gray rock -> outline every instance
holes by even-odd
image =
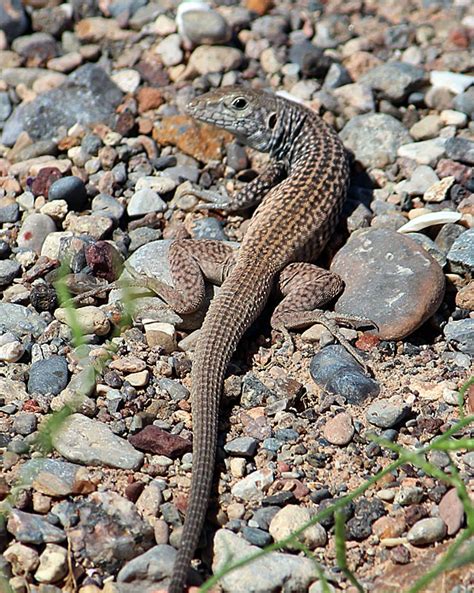
[[[334,393],[345,397],[348,403],[355,404],[359,404],[369,397],[378,395],[380,388],[376,381],[365,375],[359,363],[340,345],[332,345],[324,348],[313,357],[310,366],[310,372],[313,379],[321,388],[330,393]]]
[[[238,69],[242,63],[244,57],[242,51],[234,47],[201,45],[194,50],[189,59],[188,67],[201,75],[208,75],[214,73],[221,73],[233,70]]]
[[[448,139],[445,146],[447,157],[455,161],[459,161],[469,165],[474,165],[474,142],[466,138],[458,137]]]
[[[229,442],[225,444],[224,449],[229,455],[238,456],[251,457],[254,455],[257,445],[256,439],[249,437],[238,437]]]
[[[456,240],[460,235],[466,231],[465,227],[459,224],[448,223],[443,226],[436,237],[435,243],[440,249],[443,253],[447,254]]]
[[[242,534],[245,539],[251,544],[261,547],[268,545],[272,542],[272,538],[269,533],[261,529],[254,527],[245,526],[242,530]]]
[[[7,2],[2,2],[0,5],[0,30],[3,30],[8,40],[11,41],[24,33],[28,27],[28,19],[24,10],[23,5],[21,0],[7,0]]]
[[[32,433],[36,430],[37,424],[37,419],[34,413],[22,412],[14,417],[13,425],[13,429],[16,433],[24,436],[28,435]]]
[[[127,208],[127,212],[129,216],[142,216],[148,213],[155,212],[164,212],[167,208],[167,204],[160,197],[157,192],[147,188],[138,190],[134,193],[129,202]]]
[[[348,71],[344,66],[334,61],[331,65],[327,73],[323,84],[323,88],[330,89],[334,89],[351,83],[352,81]]]
[[[356,158],[365,167],[374,167],[381,168],[395,161],[399,147],[410,142],[411,138],[408,132],[402,124],[392,116],[379,113],[370,113],[353,117],[344,127],[340,134],[346,148],[354,152]]]
[[[47,543],[58,543],[63,542],[66,538],[64,531],[52,525],[42,516],[25,512],[12,508],[8,515],[7,530],[14,536],[16,540],[26,544],[40,545]]]
[[[56,231],[56,226],[53,220],[48,215],[36,213],[31,213],[25,219],[20,229],[17,242],[21,249],[34,251],[39,254],[44,242],[48,236]]]
[[[9,285],[15,277],[19,274],[21,270],[21,266],[16,260],[0,260],[0,287],[4,287]]]
[[[413,172],[409,180],[399,183],[396,189],[406,192],[411,196],[422,196],[431,186],[439,181],[438,176],[432,168],[426,165],[419,165]]]
[[[264,493],[273,482],[274,478],[273,472],[269,469],[264,469],[260,470],[256,470],[234,484],[231,490],[233,496],[246,501],[251,501],[262,500]]]
[[[401,102],[412,92],[418,89],[422,84],[424,80],[424,69],[409,64],[400,62],[388,62],[372,69],[359,78],[358,82],[369,86],[374,90],[379,91],[381,97],[396,102]]]
[[[80,178],[73,176],[64,177],[53,182],[50,187],[48,193],[48,200],[65,200],[67,203],[70,210],[77,211],[82,211],[86,206],[88,199],[86,188],[84,183]]]
[[[454,242],[448,253],[447,258],[453,272],[473,274],[474,266],[474,229],[470,229],[463,232]]]
[[[118,16],[124,13],[131,17],[141,8],[147,4],[147,0],[113,0],[109,5],[108,9],[112,17],[116,18]]]
[[[34,362],[31,366],[28,384],[28,393],[50,394],[57,395],[66,387],[68,380],[68,365],[66,359],[61,356],[51,356],[50,358]]]
[[[414,524],[412,528],[409,531],[407,535],[408,542],[416,546],[430,544],[441,540],[445,537],[447,529],[443,520],[437,517],[429,517],[431,518],[422,519]]]
[[[6,123],[0,142],[8,146],[12,146],[22,131],[27,131],[33,140],[54,138],[60,126],[70,127],[76,123],[85,125],[98,122],[111,123],[116,107],[121,102],[122,92],[110,79],[104,70],[95,64],[86,64],[73,72],[61,86],[41,94],[31,102],[17,107]]]
[[[60,455],[71,461],[89,465],[95,465],[125,469],[139,469],[143,459],[143,454],[135,449],[130,443],[112,433],[109,427],[98,421],[90,419],[80,414],[71,414],[52,435],[52,444]]]
[[[21,466],[20,475],[22,482],[26,484],[32,484],[35,490],[49,496],[60,497],[70,494],[83,494],[95,488],[92,480],[88,485],[85,479],[84,468],[79,465],[55,459],[45,458],[36,458],[29,460]]]
[[[457,349],[474,357],[474,319],[470,318],[466,318],[458,321],[449,321],[444,328],[444,334],[447,340],[456,345]]]
[[[210,45],[224,43],[230,39],[231,34],[231,30],[227,22],[223,16],[214,10],[201,11],[203,10],[188,10],[182,14],[181,21],[180,33],[194,45],[201,45],[206,44]]]
[[[128,234],[130,239],[129,252],[132,253],[141,247],[149,243],[159,240],[162,236],[162,232],[158,229],[154,229],[147,227],[142,227],[135,229],[131,230]]]
[[[171,398],[175,401],[179,401],[185,399],[189,396],[189,390],[178,381],[163,377],[158,380],[159,387],[169,394]]]
[[[118,222],[123,216],[125,209],[124,207],[117,199],[110,195],[101,193],[94,197],[92,201],[92,212],[97,215],[111,218],[114,222]]]
[[[7,92],[2,91],[0,94],[0,122],[7,120],[11,113],[12,107],[9,96]]]
[[[386,229],[368,229],[351,236],[347,244],[338,253],[331,264],[331,270],[341,276],[345,283],[345,291],[336,304],[335,310],[339,313],[359,316],[370,319],[376,323],[379,329],[376,333],[383,339],[400,339],[412,333],[434,314],[442,301],[444,295],[445,279],[440,266],[425,250],[412,240],[396,232]]]
[[[274,515],[269,526],[269,531],[275,541],[286,539],[296,530],[309,523],[311,519],[311,513],[307,508],[290,504],[285,506]],[[311,550],[325,545],[327,540],[326,532],[323,526],[317,523],[307,528],[297,539],[304,543]],[[290,550],[298,549],[298,545],[294,543],[290,543],[284,547]]]
[[[19,337],[31,334],[36,338],[42,334],[46,327],[47,323],[37,312],[22,305],[9,303],[0,302],[0,333],[10,331]]]
[[[193,238],[196,239],[227,240],[227,236],[223,230],[221,222],[215,218],[211,217],[204,217],[206,218],[195,219],[192,230]]]
[[[267,593],[271,591],[280,591],[284,593],[299,593],[306,590],[310,583],[316,578],[317,574],[314,564],[311,559],[278,552],[272,552],[255,561],[246,564],[240,568],[225,575],[220,581],[222,587],[225,593]],[[221,529],[216,534],[214,540],[214,555],[212,567],[214,573],[222,569],[229,562],[234,563],[258,552],[259,548],[250,544],[229,530]]]
[[[415,241],[425,249],[438,263],[442,267],[446,266],[447,259],[446,254],[437,246],[435,242],[425,235],[421,233],[407,233],[406,236],[407,236]]]
[[[398,406],[393,404],[387,400],[378,400],[369,406],[366,412],[366,419],[372,424],[380,428],[390,428],[400,423],[407,415],[410,411],[409,407]]]
[[[14,202],[1,206],[0,207],[0,224],[17,222],[19,218],[20,213],[19,204]]]
[[[453,107],[457,110],[462,112],[468,115],[472,119],[474,119],[474,86],[471,86],[470,88],[456,96],[453,101]]]

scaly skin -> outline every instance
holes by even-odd
[[[288,177],[270,189],[255,212],[238,254],[236,263],[225,280],[218,295],[212,302],[203,324],[194,357],[192,373],[193,454],[192,481],[184,528],[170,586],[169,593],[182,593],[186,583],[187,573],[203,526],[212,484],[215,460],[219,403],[226,368],[239,341],[246,330],[262,311],[277,276],[286,265],[293,262],[311,261],[320,253],[336,225],[345,196],[349,175],[345,150],[337,134],[316,114],[307,108],[272,94],[239,87],[225,87],[192,100],[187,111],[198,120],[213,124],[234,134],[242,142],[262,152],[269,152],[274,160],[285,164]]]

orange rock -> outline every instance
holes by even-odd
[[[401,536],[405,530],[406,524],[403,516],[395,517],[383,516],[378,519],[373,523],[372,528],[372,532],[376,535],[382,539],[391,538],[395,538]]]
[[[159,89],[151,87],[143,87],[137,92],[138,108],[140,114],[152,109],[156,109],[162,105],[164,101],[161,91]]]
[[[221,160],[224,153],[224,146],[232,141],[232,134],[218,129],[210,125],[204,124],[199,125],[191,118],[185,115],[175,115],[166,117],[163,119],[160,126],[154,128],[153,133],[153,139],[162,146],[175,145],[183,152],[202,162],[207,163],[212,160]]]
[[[375,348],[379,344],[380,340],[378,337],[373,335],[364,333],[356,342],[356,347],[364,351],[369,351]]]
[[[273,5],[272,0],[246,0],[246,7],[247,9],[256,13],[261,16],[265,15],[270,9]]]
[[[366,72],[371,69],[374,68],[382,63],[382,61],[371,53],[366,51],[356,51],[342,62],[347,69],[352,79],[356,81]]]

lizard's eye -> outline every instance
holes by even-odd
[[[233,100],[231,104],[234,108],[238,110],[242,110],[246,108],[248,104],[247,100],[243,97],[238,97]]]

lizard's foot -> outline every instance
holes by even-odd
[[[187,194],[198,198],[204,201],[204,203],[197,204],[194,209],[197,210],[216,210],[231,211],[236,208],[227,192],[224,193],[214,192],[203,190],[191,190],[187,192]]]

